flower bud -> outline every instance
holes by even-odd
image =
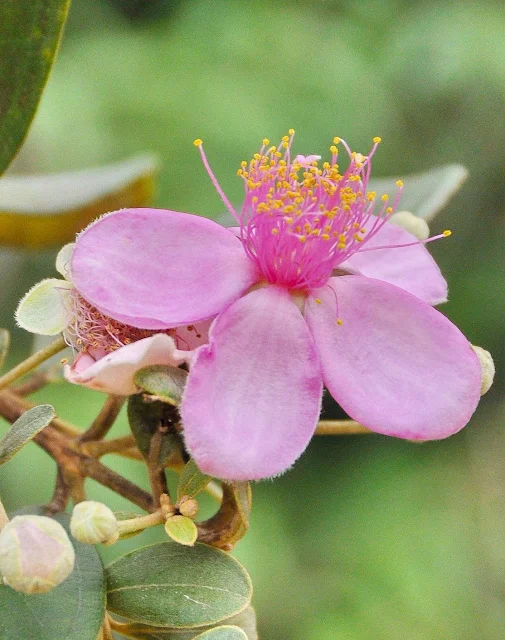
[[[487,393],[493,383],[495,372],[495,367],[493,359],[490,353],[481,347],[472,345],[472,348],[479,360],[481,368],[481,396]]]
[[[198,513],[199,507],[197,500],[188,496],[183,496],[179,502],[178,508],[180,514],[184,516],[189,518],[194,519]]]
[[[97,501],[84,501],[77,504],[74,508],[71,519],[70,526],[70,530],[74,538],[83,543],[92,544],[102,543],[115,541],[118,536],[118,522],[116,517],[109,507]]]
[[[390,217],[389,222],[400,226],[420,240],[426,240],[429,236],[429,227],[425,220],[408,211],[400,211],[395,213]]]
[[[48,517],[33,515],[15,516],[0,532],[0,573],[5,584],[18,591],[28,594],[48,592],[66,579],[72,571],[74,565],[75,555],[73,546],[63,527],[56,521]]]

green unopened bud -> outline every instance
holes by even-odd
[[[105,505],[99,502],[93,501],[84,501],[77,504],[74,508],[70,524],[70,529],[73,537],[82,543],[91,544],[110,542],[115,542],[118,537],[118,522],[116,517],[112,511]]]
[[[15,516],[0,532],[0,573],[3,577],[4,583],[16,590],[27,594],[42,593],[48,592],[66,579],[72,571],[75,559],[75,554],[73,546],[63,527],[56,521],[48,517],[33,515]]]
[[[420,240],[426,240],[429,236],[429,227],[425,220],[408,211],[398,211],[389,218],[389,222],[400,226]]]
[[[183,496],[180,500],[178,505],[179,513],[184,516],[193,519],[197,516],[199,508],[198,502],[193,498],[189,496]]]
[[[493,382],[495,373],[495,367],[493,359],[490,353],[481,347],[472,345],[472,348],[479,360],[481,368],[481,396],[485,394],[490,388]]]

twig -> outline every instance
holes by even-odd
[[[41,350],[31,356],[6,373],[4,376],[0,377],[0,390],[4,389],[20,378],[34,369],[43,362],[67,347],[67,345],[63,337],[60,337]]]
[[[18,395],[22,397],[32,394],[44,387],[50,380],[47,372],[36,372],[24,382],[20,384],[15,386],[12,390]]]
[[[70,498],[71,488],[69,484],[65,479],[61,468],[58,467],[56,483],[52,499],[45,508],[48,513],[57,513],[65,510],[66,507]]]
[[[108,432],[114,423],[125,401],[125,397],[113,395],[109,395],[106,400],[100,412],[88,430],[84,432],[81,438],[82,442],[97,440],[101,440]]]
[[[314,435],[355,435],[372,433],[371,430],[352,420],[322,420],[318,422],[318,424]]]
[[[106,454],[127,452],[135,446],[135,438],[131,435],[125,436],[109,440],[86,441],[83,445],[82,449],[89,455],[98,458]]]

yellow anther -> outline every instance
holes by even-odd
[[[286,217],[285,220],[288,224],[292,224],[293,222],[293,218],[291,217]]]
[[[305,243],[307,239],[305,235],[301,235],[300,237],[299,235],[299,240],[301,243]]]
[[[379,144],[380,143],[382,139],[379,137],[377,136],[373,138],[373,141],[375,144]]]
[[[362,242],[363,240],[363,238],[357,234],[354,234],[354,239],[358,242]]]
[[[328,233],[323,233],[322,235],[321,233],[321,238],[326,241],[330,239],[330,237]]]
[[[388,194],[384,194],[381,196],[381,200],[386,201],[390,198],[389,197]]]
[[[240,163],[241,167],[245,168],[247,166],[247,162],[245,161],[243,161]]]
[[[322,302],[320,298],[316,298],[315,301],[317,304],[322,304]]]
[[[341,318],[337,318],[337,323],[340,327],[343,323],[343,322]]]
[[[446,237],[450,237],[448,236],[452,235],[452,231],[450,230],[444,230],[443,232],[443,236]]]
[[[194,140],[193,144],[197,147],[201,146],[203,143],[202,139],[198,139],[200,138]]]
[[[339,137],[334,137],[333,139],[333,143],[336,145],[338,145],[340,142],[341,141]]]
[[[279,232],[280,231],[276,228],[274,228],[273,230],[272,228],[272,233],[273,235],[277,235]]]
[[[288,130],[289,135],[292,135],[290,136],[294,135],[295,132],[296,131],[292,128]]]
[[[372,191],[367,194],[367,199],[370,201],[374,200],[376,196],[376,192]]]
[[[332,145],[331,147],[330,145],[330,150],[333,154],[337,154],[338,152],[338,150],[336,146]]]
[[[398,180],[397,179],[396,184],[399,187],[403,187],[403,183],[404,184],[402,180]]]
[[[68,358],[62,358],[60,361],[62,365],[64,365],[68,364],[69,361]]]
[[[266,146],[269,145],[270,141],[269,139],[265,138],[264,138],[262,142],[264,143],[262,144]]]
[[[389,214],[392,213],[393,209],[392,207],[387,207],[386,212],[387,213]]]

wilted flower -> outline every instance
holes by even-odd
[[[0,573],[3,578],[4,583],[16,590],[29,594],[47,592],[65,580],[73,570],[75,555],[74,548],[63,527],[56,521],[48,517],[33,515],[16,516],[0,531]]]
[[[65,279],[45,279],[33,287],[22,299],[16,312],[16,320],[21,327],[31,332],[43,335],[55,335],[61,332],[77,355],[72,365],[65,366],[64,375],[71,382],[109,393],[128,395],[137,391],[133,381],[134,374],[138,369],[155,364],[166,364],[177,366],[190,361],[193,349],[206,341],[208,324],[193,325],[155,330],[140,329],[107,316],[87,302],[72,282],[70,267],[73,244],[63,246],[57,257],[56,268]]]
[[[73,537],[82,543],[91,544],[96,544],[110,541],[117,537],[118,533],[118,522],[112,510],[104,504],[96,501],[83,501],[74,506],[70,524],[70,530]]]
[[[245,184],[245,203],[237,214],[215,180],[199,140],[195,141],[212,181],[239,225],[231,231],[208,219],[172,211],[148,209],[122,210],[101,218],[78,237],[71,263],[75,285],[87,301],[106,315],[138,328],[162,328],[214,318],[208,344],[197,349],[181,408],[186,446],[203,472],[226,479],[253,479],[276,475],[290,466],[307,446],[319,417],[323,383],[349,416],[377,432],[403,438],[422,440],[445,438],[463,428],[478,404],[481,381],[480,364],[468,341],[450,321],[431,306],[447,300],[446,281],[421,241],[389,220],[400,195],[390,206],[388,196],[367,192],[372,158],[381,139],[375,139],[369,155],[354,153],[341,141],[349,157],[347,169],[337,163],[339,138],[333,141],[330,161],[319,164],[319,156],[291,156],[292,130],[276,148],[267,140],[249,163],[244,161],[238,172]]]

